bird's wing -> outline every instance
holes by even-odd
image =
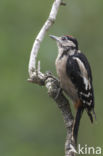
[[[90,66],[88,62],[86,56],[85,58],[84,54],[80,53],[69,57],[67,63],[66,68],[67,74],[77,89],[78,91],[78,95],[80,98],[83,104],[89,107],[90,108],[94,107],[94,96],[92,84],[92,76]]]

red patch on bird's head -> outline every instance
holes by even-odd
[[[70,35],[64,35],[67,37],[74,38]]]

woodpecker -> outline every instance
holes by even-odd
[[[64,91],[71,99],[75,106],[76,110],[77,110],[74,124],[73,133],[75,141],[77,140],[77,135],[81,117],[83,113],[83,112],[85,109],[91,121],[91,123],[93,123],[93,119],[92,112],[95,117],[94,106],[94,91],[92,81],[92,74],[90,65],[87,58],[86,57],[79,49],[78,46],[78,42],[74,37],[70,36],[65,36],[59,37],[51,35],[49,36],[56,41],[58,49],[58,54],[55,62],[57,74],[60,81],[60,85],[61,87]]]

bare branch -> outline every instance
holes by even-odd
[[[49,72],[45,73],[45,74],[40,71],[40,62],[39,60],[38,65],[36,69],[36,62],[37,56],[40,46],[41,42],[42,42],[45,35],[47,31],[52,25],[55,22],[58,11],[58,10],[60,6],[66,4],[60,0],[54,0],[54,2],[49,16],[47,20],[40,31],[35,40],[31,51],[30,57],[28,70],[29,72],[29,77],[28,81],[42,86],[42,85],[46,87],[48,91],[49,96],[53,98],[53,99],[57,104],[57,105],[61,111],[64,119],[65,127],[67,131],[67,136],[65,146],[65,156],[75,156],[75,152],[74,154],[71,150],[71,146],[74,146],[72,147],[76,148],[75,142],[73,138],[73,134],[72,133],[74,120],[73,117],[70,107],[70,103],[69,102],[62,92],[60,90],[60,84],[56,77],[52,75],[51,72]]]
[[[29,63],[29,67],[28,71],[29,69],[29,74],[30,78],[32,77],[32,73],[35,71],[36,67],[36,60],[38,52],[40,47],[40,43],[41,43],[47,31],[52,25],[54,22],[55,22],[59,7],[60,7],[62,0],[55,0],[52,7],[50,14],[47,20],[41,29],[34,42],[31,52]]]

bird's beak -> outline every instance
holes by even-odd
[[[50,37],[54,40],[55,40],[60,43],[61,43],[61,41],[59,37],[53,35],[49,35],[49,37]]]

